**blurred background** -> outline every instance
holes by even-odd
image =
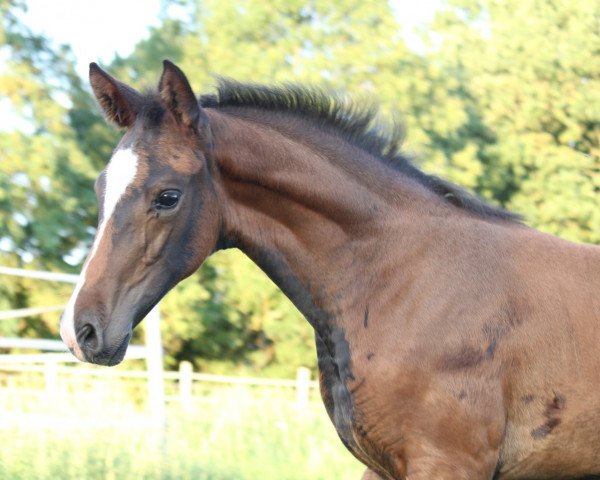
[[[215,74],[257,82],[305,81],[380,103],[383,117],[401,117],[408,131],[405,147],[426,171],[442,175],[493,202],[523,214],[531,226],[572,240],[600,244],[600,2],[591,0],[177,0],[34,1],[0,0],[0,268],[0,396],[0,478],[24,479],[184,479],[358,479],[363,468],[344,450],[323,410],[315,387],[316,359],[312,330],[290,303],[256,267],[237,251],[220,252],[160,302],[162,357],[155,332],[139,330],[130,358],[114,370],[75,364],[57,347],[59,314],[72,289],[72,276],[23,276],[15,269],[76,274],[92,241],[98,212],[92,183],[109,158],[120,134],[104,123],[87,83],[87,63],[96,61],[117,78],[140,89],[156,87],[165,57],[180,65],[199,94],[214,91]]]

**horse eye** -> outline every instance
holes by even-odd
[[[157,209],[169,209],[174,208],[177,204],[181,196],[181,192],[177,190],[167,190],[160,193],[154,202],[154,207]]]

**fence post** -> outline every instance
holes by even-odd
[[[305,367],[299,367],[297,371],[296,382],[296,400],[297,404],[300,409],[304,409],[308,406],[310,391],[310,370]]]
[[[182,361],[179,365],[179,389],[180,401],[183,409],[187,410],[191,409],[192,401],[192,381],[193,367],[190,361]]]
[[[153,418],[158,424],[164,424],[165,420],[165,399],[163,371],[163,356],[160,326],[160,315],[159,308],[157,305],[147,316],[145,322],[146,364],[147,362],[148,382],[149,408]]]

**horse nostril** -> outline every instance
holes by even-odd
[[[80,327],[77,336],[77,341],[81,348],[89,351],[93,352],[98,350],[100,346],[100,339],[99,334],[96,327],[90,323],[86,323]]]

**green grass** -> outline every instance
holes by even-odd
[[[190,411],[183,411],[175,400],[168,406],[166,427],[152,426],[137,405],[114,401],[114,383],[105,382],[105,387],[97,387],[80,394],[64,393],[51,399],[43,395],[24,396],[0,390],[0,478],[25,480],[64,479],[68,480],[173,479],[215,480],[244,479],[341,479],[358,479],[364,469],[343,447],[321,405],[312,403],[308,409],[299,410],[289,396],[275,389],[215,388],[208,395],[197,399]]]

